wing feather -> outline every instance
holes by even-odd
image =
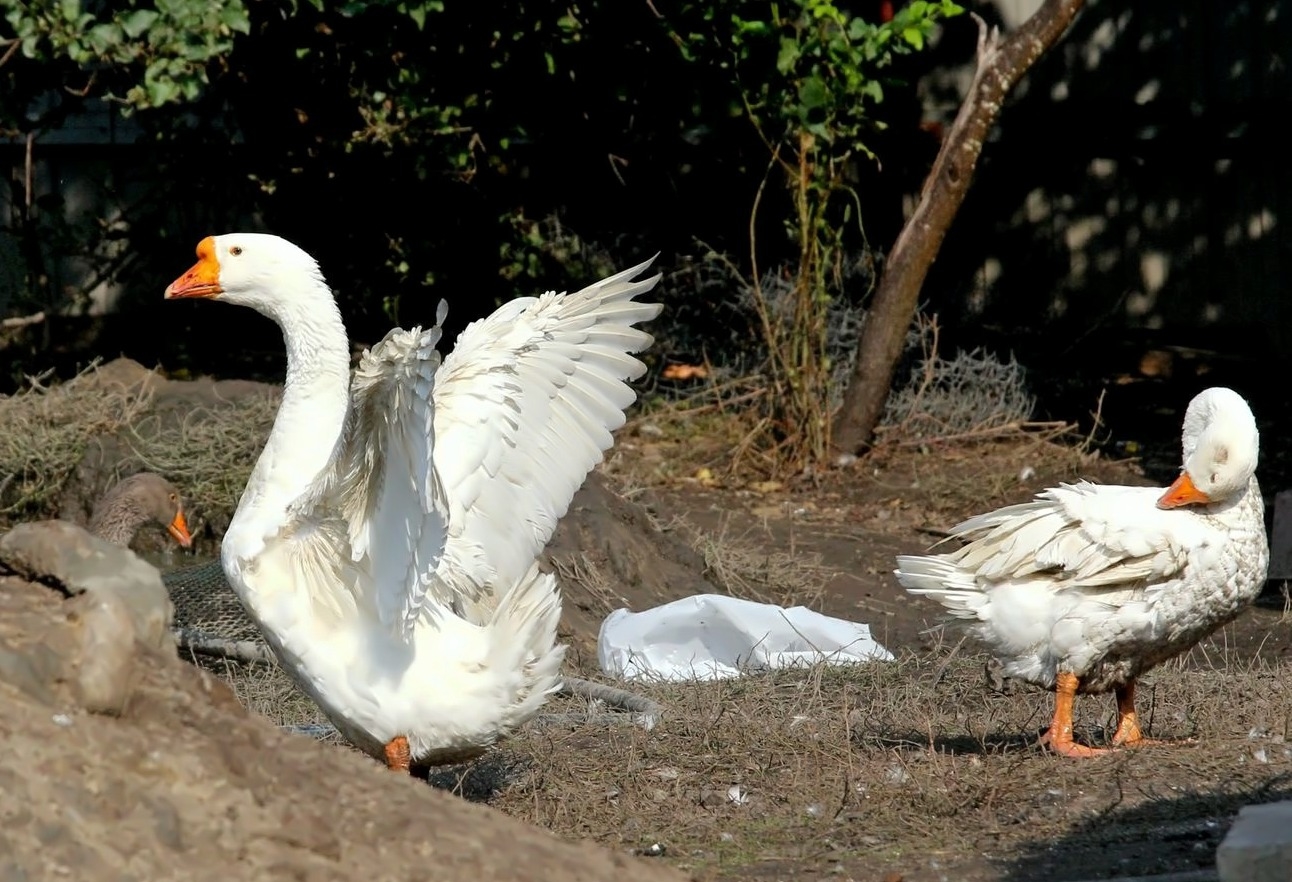
[[[506,588],[522,578],[548,541],[581,483],[613,442],[611,432],[625,424],[625,410],[637,397],[627,382],[642,376],[646,366],[631,354],[648,348],[653,337],[632,325],[655,318],[662,306],[632,299],[653,289],[660,275],[633,282],[653,262],[654,258],[573,293],[553,293],[509,302],[484,319],[468,324],[442,365],[434,392],[435,458],[450,508],[450,529],[443,556],[445,571],[475,573],[474,582]],[[474,572],[469,549],[482,546],[490,548],[488,567]]]
[[[381,621],[407,639],[429,596],[445,607],[458,601],[451,588],[434,576],[447,538],[449,511],[443,488],[433,465],[434,425],[433,395],[440,358],[436,348],[442,332],[438,324],[431,329],[393,330],[376,346],[362,355],[351,382],[351,411],[339,463],[341,477],[338,485],[339,505],[348,525],[351,557],[366,578]]]
[[[624,411],[637,397],[627,383],[646,369],[632,354],[650,346],[652,337],[632,325],[656,317],[661,306],[632,300],[655,287],[660,275],[634,282],[654,258],[572,294],[556,293],[510,301],[484,319],[469,324],[442,363],[437,348],[447,307],[440,303],[434,328],[395,329],[361,358],[351,383],[351,409],[338,461],[333,502],[347,521],[352,559],[382,621],[407,640],[418,617],[432,608],[487,611],[496,597],[526,575],[580,485],[613,441],[611,432],[624,424]]]
[[[1083,482],[1042,491],[1035,500],[976,516],[955,527],[951,532],[969,543],[947,556],[988,583],[1023,579],[1046,572],[1070,587],[1091,589],[1124,588],[1132,585],[1162,583],[1178,576],[1185,566],[1188,548],[1203,537],[1193,535],[1192,521],[1158,509],[1155,502],[1161,491],[1150,488],[1109,486]]]

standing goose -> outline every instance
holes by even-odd
[[[1261,494],[1255,478],[1259,441],[1255,420],[1245,400],[1229,388],[1213,387],[1198,394],[1187,407],[1182,431],[1183,469],[1168,489],[1098,485],[1086,482],[1046,489],[1030,502],[972,517],[951,532],[969,543],[949,554],[898,557],[896,575],[908,592],[933,598],[985,642],[1002,665],[1004,674],[1057,692],[1054,719],[1040,741],[1062,756],[1087,757],[1108,752],[1072,741],[1074,695],[1116,691],[1118,714],[1113,746],[1145,744],[1135,709],[1135,682],[1145,671],[1183,652],[1235,617],[1263,588],[1269,558]]]
[[[633,282],[650,260],[579,291],[515,299],[465,329],[444,361],[436,350],[446,309],[441,302],[434,328],[393,329],[350,373],[349,341],[336,304],[315,260],[292,243],[272,235],[241,233],[204,238],[197,247],[198,262],[166,289],[165,298],[208,298],[251,307],[280,325],[287,349],[287,375],[279,412],[222,543],[221,566],[279,661],[350,742],[397,770],[475,755],[531,717],[558,686],[564,648],[555,644],[561,602],[554,578],[538,569],[539,556],[587,473],[600,461],[635,394],[626,383],[646,369],[633,355],[654,342],[634,324],[655,318],[661,305],[633,302],[654,287],[660,276]]]
[[[170,482],[155,473],[143,472],[128,477],[115,484],[101,499],[92,512],[87,528],[94,536],[123,547],[129,547],[139,528],[151,520],[163,526],[181,547],[188,548],[192,543],[185,518],[180,493]]]

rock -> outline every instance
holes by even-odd
[[[145,645],[160,650],[172,646],[170,631],[173,611],[169,595],[157,570],[130,551],[98,539],[79,526],[62,521],[45,521],[20,524],[0,539],[0,567],[30,580],[56,585],[70,597],[85,593],[111,596],[123,605],[133,624],[134,637]]]
[[[1216,861],[1220,882],[1284,882],[1292,877],[1292,800],[1272,803],[1246,806],[1241,809],[1236,820],[1217,849]]]
[[[136,668],[139,655],[135,625],[129,610],[118,596],[108,592],[86,592],[71,600],[67,606],[69,622],[79,631],[80,644],[75,666],[75,681],[81,706],[91,712],[117,714],[123,710],[138,678]]]
[[[1273,522],[1270,543],[1270,563],[1268,569],[1267,578],[1271,580],[1292,580],[1292,490],[1282,490],[1275,495]]]
[[[72,689],[64,698],[93,713],[119,714],[124,710],[141,675],[139,667],[155,654],[174,650],[170,629],[173,609],[158,571],[128,550],[95,538],[78,526],[58,520],[19,525],[0,539],[0,570],[59,589],[61,595],[34,585],[30,589],[62,613],[64,626],[57,632],[63,639],[43,644],[39,653],[29,647],[27,652],[0,637],[0,676],[30,697],[50,703],[60,687]]]

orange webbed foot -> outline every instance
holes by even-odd
[[[1056,732],[1053,726],[1041,736],[1038,742],[1058,755],[1073,758],[1088,758],[1105,755],[1114,752],[1110,749],[1093,747],[1077,743],[1073,740],[1071,729],[1065,732]]]
[[[411,767],[411,752],[407,737],[398,735],[385,745],[384,752],[387,767],[393,771],[408,773]]]
[[[1073,758],[1089,758],[1103,755],[1112,752],[1108,749],[1091,747],[1076,743],[1073,739],[1073,706],[1079,682],[1075,674],[1064,672],[1057,675],[1056,682],[1056,697],[1054,718],[1048,730],[1041,736],[1039,743],[1061,756]]]
[[[1136,747],[1159,746],[1175,744],[1192,743],[1195,739],[1157,739],[1145,737],[1139,724],[1135,704],[1135,682],[1131,681],[1116,688],[1118,712],[1118,724],[1111,743],[1117,747]]]

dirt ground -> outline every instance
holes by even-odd
[[[1080,452],[1076,440],[1024,433],[971,444],[886,444],[853,466],[784,481],[730,474],[720,451],[695,446],[709,427],[646,415],[623,429],[609,459],[576,499],[548,555],[563,584],[570,673],[597,678],[596,633],[603,616],[622,605],[636,610],[706,590],[810,608],[870,624],[874,637],[898,657],[893,662],[749,676],[721,683],[642,686],[666,711],[653,729],[596,718],[580,723],[575,699],[553,700],[551,711],[570,714],[536,723],[474,765],[446,769],[431,782],[570,840],[591,841],[650,864],[670,865],[699,880],[857,880],[861,882],[1069,882],[1205,870],[1214,866],[1214,850],[1241,804],[1292,797],[1291,621],[1279,585],[1270,585],[1256,606],[1188,654],[1145,677],[1139,697],[1151,734],[1178,742],[1087,761],[1057,759],[1032,745],[1053,709],[1049,695],[985,677],[986,656],[955,633],[928,630],[939,621],[937,605],[905,595],[891,573],[896,553],[923,551],[960,518],[1026,498],[1048,485],[1084,477],[1105,482],[1152,483],[1133,462],[1112,462]],[[312,715],[271,677],[230,669],[228,675],[243,702],[277,722],[306,722]],[[1078,736],[1099,741],[1113,714],[1110,697],[1078,700]],[[213,509],[197,550],[213,554],[222,517]],[[319,780],[317,799],[328,801],[336,781]]]
[[[1133,462],[1109,462],[1044,439],[1021,437],[974,445],[882,449],[856,467],[786,484],[716,478],[665,441],[643,434],[641,421],[619,444],[606,472],[665,529],[691,545],[710,584],[754,599],[800,604],[870,624],[875,637],[898,656],[896,662],[752,677],[722,684],[652,687],[650,694],[667,708],[665,721],[649,733],[630,727],[532,730],[504,751],[531,758],[524,772],[489,798],[505,811],[568,835],[641,850],[664,848],[664,860],[706,879],[962,880],[966,882],[1063,882],[1204,871],[1214,867],[1214,851],[1240,805],[1292,796],[1292,695],[1286,687],[1292,627],[1280,586],[1270,585],[1255,606],[1188,654],[1144,678],[1139,701],[1153,733],[1174,743],[1083,762],[1054,758],[1032,745],[1049,720],[1051,697],[1035,689],[988,680],[985,655],[954,632],[929,631],[940,619],[936,604],[905,595],[891,573],[895,554],[922,551],[967,514],[1026,499],[1043,487],[1083,477],[1103,482],[1150,484]],[[567,603],[583,614],[569,615],[574,664],[594,673],[596,631],[588,623],[619,604],[639,609],[671,598],[664,583],[622,584],[613,598],[567,578]],[[1105,738],[1115,710],[1110,697],[1078,699],[1078,729],[1093,742]]]

